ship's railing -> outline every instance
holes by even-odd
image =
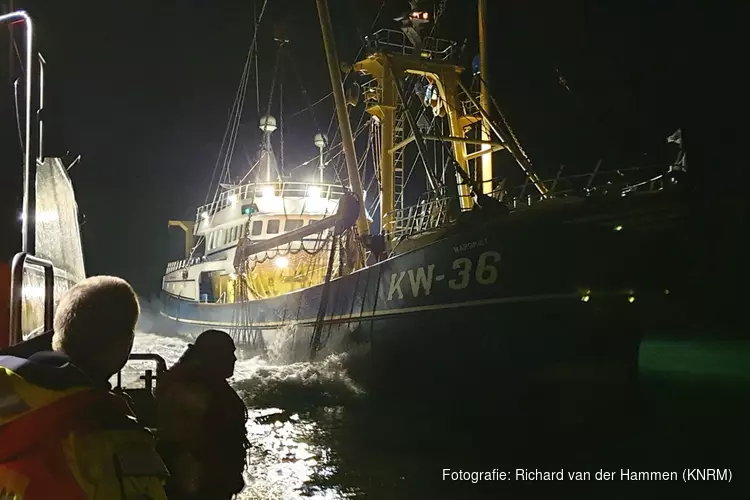
[[[637,192],[649,192],[663,190],[664,184],[663,167],[634,167],[602,171],[597,168],[589,173],[562,176],[560,171],[556,177],[541,182],[550,189],[546,198],[559,198],[569,196],[593,196],[599,194],[618,193],[622,196]],[[497,188],[488,195],[503,202],[511,209],[526,207],[544,200],[543,196],[539,193],[531,182],[527,179],[525,183],[508,189]]]
[[[665,181],[664,175],[657,173],[662,167],[636,167],[602,172],[597,169],[591,173],[579,174],[563,177],[559,175],[554,178],[542,181],[549,189],[547,199],[575,196],[593,196],[610,192],[619,193],[622,197],[635,192],[649,192],[663,190]],[[422,194],[417,204],[393,211],[390,215],[391,225],[388,232],[394,240],[439,228],[450,222],[448,209],[451,198],[444,187]],[[499,186],[488,195],[502,202],[511,210],[522,209],[543,201],[542,197],[528,179],[524,184],[506,189],[502,185],[502,179],[495,178],[492,184]],[[638,180],[631,180],[635,174],[640,174]]]
[[[373,78],[362,85],[362,93],[366,106],[368,106],[380,104],[382,95],[382,90],[377,79]]]
[[[458,96],[458,99],[460,103],[463,116],[480,116],[480,112],[478,107],[473,103],[469,97],[465,92],[461,92]],[[478,103],[480,100],[480,95],[479,91],[472,88],[469,90],[474,101]]]
[[[423,200],[419,203],[402,209],[398,209],[391,213],[391,218],[392,224],[388,231],[392,238],[397,239],[401,237],[419,233],[443,226],[448,222],[448,206],[450,202],[450,197],[438,197],[428,200]]]
[[[205,261],[205,257],[195,257],[197,258],[186,259],[175,261],[170,262],[167,264],[165,274],[168,274],[175,271],[180,270],[192,265],[198,264]]]
[[[403,31],[387,29],[382,29],[365,38],[370,51],[376,51],[386,49],[387,52],[404,55],[411,55],[415,53],[416,48],[408,39]],[[419,54],[421,58],[435,60],[447,60],[451,58],[457,42],[444,39],[430,37],[422,38],[422,46]]]
[[[386,229],[392,239],[396,240],[402,237],[420,233],[444,226],[449,222],[449,206],[452,198],[444,186],[434,190],[423,193],[419,198],[416,204],[396,210],[390,213],[390,227]]]
[[[473,104],[466,92],[461,91],[458,96],[458,99],[460,103],[463,116],[475,116],[479,117],[481,114],[478,107]],[[481,79],[478,74],[473,77],[471,86],[467,89],[474,101],[478,103],[480,102],[480,94],[481,90],[480,85]]]
[[[195,220],[199,223],[202,217],[210,216],[234,203],[238,203],[244,200],[252,200],[257,197],[266,196],[297,198],[309,197],[314,198],[322,198],[328,200],[337,200],[346,192],[343,186],[336,184],[330,184],[311,182],[284,181],[282,182],[256,183],[240,185],[228,190],[222,191],[214,202],[198,207]]]

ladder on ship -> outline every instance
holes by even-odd
[[[354,64],[353,69],[372,78],[365,86],[365,110],[379,120],[381,150],[379,170],[381,182],[381,226],[386,234],[398,233],[403,220],[397,213],[403,212],[405,183],[404,150],[411,142],[415,143],[428,177],[435,185],[438,173],[430,169],[426,157],[425,141],[438,141],[452,145],[452,161],[456,176],[455,182],[446,178],[447,186],[456,185],[461,210],[470,210],[474,203],[472,193],[488,194],[493,188],[491,177],[483,178],[488,173],[476,164],[472,170],[470,162],[481,159],[501,149],[507,150],[516,160],[534,187],[544,196],[548,191],[532,170],[528,159],[512,133],[507,133],[490,119],[488,110],[481,107],[477,94],[466,88],[459,78],[464,69],[454,63],[456,43],[448,40],[426,37],[418,53],[401,31],[382,29],[371,36],[370,52],[366,58]],[[432,105],[439,108],[433,110],[434,116],[447,116],[449,135],[422,134],[409,106],[411,93],[403,88],[407,78],[427,82],[435,98]],[[481,123],[485,130],[491,133],[489,139],[469,137],[469,132],[476,123]],[[469,152],[467,145],[477,145],[477,151]],[[407,136],[407,123],[411,132]]]

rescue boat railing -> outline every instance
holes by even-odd
[[[129,361],[153,361],[156,365],[156,373],[155,377],[152,370],[145,370],[145,374],[139,378],[145,382],[145,389],[149,391],[153,391],[153,384],[154,380],[158,381],[161,376],[167,371],[166,361],[160,355],[152,353],[131,353],[129,357]],[[116,388],[121,389],[122,387],[122,371],[117,372],[117,379]]]
[[[15,254],[12,262],[11,271],[10,323],[10,345],[12,346],[22,341],[22,313],[23,291],[23,275],[26,264],[42,267],[44,271],[44,331],[49,331],[53,329],[54,307],[54,268],[51,262],[23,252]]]

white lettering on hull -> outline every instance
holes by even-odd
[[[467,288],[473,281],[480,285],[491,285],[497,282],[498,274],[497,265],[501,259],[501,254],[497,251],[492,250],[483,252],[476,260],[476,264],[470,259],[466,257],[460,257],[454,260],[452,264],[453,272],[448,280],[448,288],[452,290],[461,290]],[[433,290],[433,284],[446,280],[446,274],[435,274],[435,264],[431,264],[404,271],[395,272],[390,275],[386,301],[399,300],[404,299],[404,290],[411,293],[411,297],[415,298],[423,296],[429,296]],[[407,275],[409,287],[402,286],[402,282]]]

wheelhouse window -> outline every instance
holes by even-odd
[[[257,220],[253,222],[251,230],[251,235],[253,236],[257,236],[262,234],[263,230],[263,221],[261,220]]]
[[[266,231],[267,234],[278,234],[280,229],[280,220],[276,219],[273,219],[268,221]]]
[[[284,231],[287,232],[297,229],[301,227],[302,227],[304,221],[301,219],[287,219],[285,222]]]

